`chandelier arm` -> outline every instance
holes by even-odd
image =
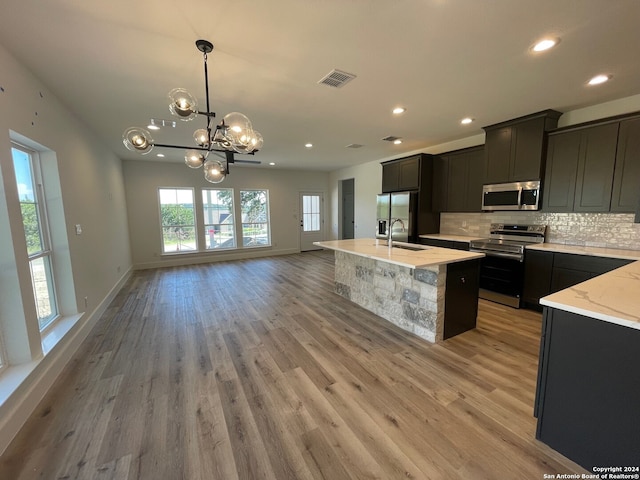
[[[204,65],[205,87],[206,107],[206,111],[209,112],[211,111],[210,107],[209,90],[208,72],[207,61],[207,54],[206,52],[203,54],[204,58]]]
[[[166,148],[183,149],[188,150],[211,151],[219,152],[227,154],[228,153],[239,153],[229,150],[220,148],[192,146],[174,145],[169,144],[153,143],[153,147]],[[242,155],[254,155],[254,152],[247,153],[243,152]]]

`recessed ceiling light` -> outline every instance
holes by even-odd
[[[306,143],[305,146],[307,148],[312,148],[313,146],[313,144],[311,143]]]
[[[269,165],[271,166],[275,166],[276,165],[275,162],[270,162]]]
[[[468,117],[461,119],[460,123],[464,125],[472,123],[475,120],[472,118]]]
[[[531,49],[532,51],[537,52],[541,52],[550,49],[558,44],[560,40],[557,38],[546,38],[536,43]]]
[[[164,158],[165,156],[164,154],[160,153],[159,154],[158,152],[157,157]]]
[[[406,108],[402,107],[397,107],[393,109],[392,112],[395,115],[399,115],[405,112],[406,112]]]
[[[401,139],[397,139],[392,142],[397,145],[402,143],[402,140]]]
[[[590,79],[588,83],[590,85],[596,85],[604,83],[611,79],[612,77],[611,75],[601,74],[599,74]]]

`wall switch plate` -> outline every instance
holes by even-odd
[[[76,223],[75,228],[76,235],[81,235],[82,233],[82,229],[81,224],[77,224]]]

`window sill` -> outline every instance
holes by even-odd
[[[178,253],[174,252],[168,253],[164,253],[160,254],[161,259],[162,258],[189,257],[201,256],[205,255],[214,254],[214,255],[228,253],[232,253],[236,254],[243,251],[247,250],[268,249],[272,248],[272,245],[267,245],[245,246],[241,248],[237,248],[211,249],[199,251],[187,251]]]
[[[44,356],[28,362],[17,365],[10,365],[0,373],[0,405],[1,407],[37,367],[45,356],[50,353],[53,349],[81,318],[83,313],[73,315],[59,318],[43,332],[41,343]]]
[[[62,317],[56,320],[54,324],[47,328],[43,333],[41,342],[44,355],[47,355],[55,346],[73,327],[80,319],[84,313],[79,313],[74,315]]]

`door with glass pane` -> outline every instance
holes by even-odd
[[[322,241],[323,237],[324,218],[323,213],[324,202],[322,193],[312,192],[300,192],[300,251],[316,250],[320,248],[312,244],[313,242]]]

